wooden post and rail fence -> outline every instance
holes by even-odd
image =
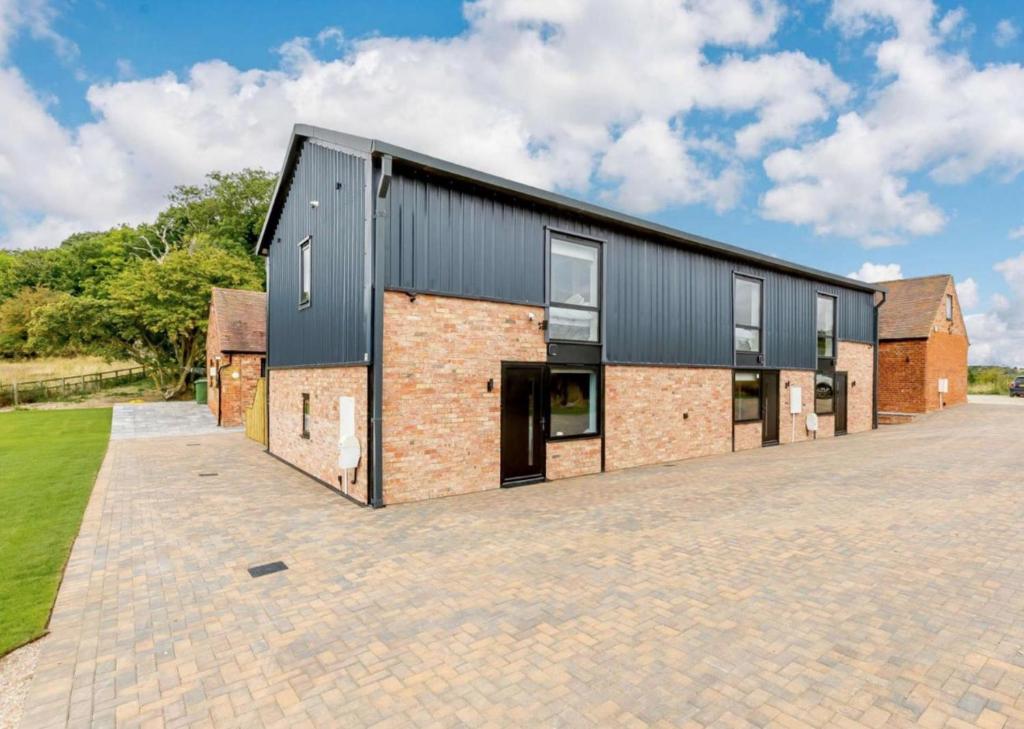
[[[112,386],[126,384],[142,379],[146,376],[145,367],[137,366],[100,372],[19,382],[0,383],[0,407],[57,399],[72,394],[97,391]]]

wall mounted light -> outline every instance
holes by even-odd
[[[786,381],[784,387],[785,389],[789,389],[790,385],[790,381]]]
[[[855,379],[851,384],[851,387],[856,387],[857,383]]]
[[[317,200],[311,200],[310,203],[310,207],[314,208],[318,208],[319,206],[319,201]]]
[[[493,392],[494,388],[494,380],[495,379],[491,378],[487,381],[487,392]]]
[[[688,412],[684,412],[683,415],[683,419],[686,420],[689,418],[689,414]]]

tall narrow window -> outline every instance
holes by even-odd
[[[953,296],[948,294],[947,294],[945,298],[945,315],[947,321],[952,321],[953,317]]]
[[[834,373],[830,372],[818,371],[815,377],[815,390],[814,394],[815,410],[816,414],[834,414]]]
[[[599,342],[600,298],[600,247],[596,244],[577,242],[552,235],[550,247],[549,322],[549,339],[588,342]]]
[[[736,275],[734,285],[734,339],[736,353],[762,353],[762,327],[761,323],[762,303],[762,282],[757,279]]]
[[[307,236],[299,245],[300,273],[300,292],[299,307],[309,306],[311,301],[311,238]]]
[[[835,358],[835,298],[829,295],[819,294],[817,298],[817,357],[822,358]]]
[[[761,373],[751,371],[736,371],[734,375],[734,421],[738,423],[754,421],[761,419]]]
[[[307,393],[302,393],[302,429],[301,433],[302,437],[308,439],[310,436],[311,416],[310,405],[310,395]]]
[[[550,414],[550,438],[556,438],[598,434],[598,376],[596,368],[551,367],[548,383]]]

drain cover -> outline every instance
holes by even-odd
[[[248,568],[249,575],[254,578],[270,574],[281,571],[287,570],[289,568],[281,561],[277,561]]]
[[[216,472],[200,472],[198,475],[201,477],[207,477],[216,476],[219,474]]]

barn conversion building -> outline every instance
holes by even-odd
[[[374,140],[297,124],[257,249],[268,261],[268,451],[352,498],[377,506],[868,430],[875,424],[877,287],[686,233]]]
[[[879,309],[879,408],[889,422],[903,422],[901,415],[924,413],[967,402],[969,340],[953,277],[949,273],[931,276],[882,282],[877,285],[885,289],[885,300]]]
[[[246,408],[250,406],[266,365],[266,295],[262,292],[213,287],[211,295],[206,348],[206,360],[209,388],[207,403],[221,426],[237,426],[242,424]]]

